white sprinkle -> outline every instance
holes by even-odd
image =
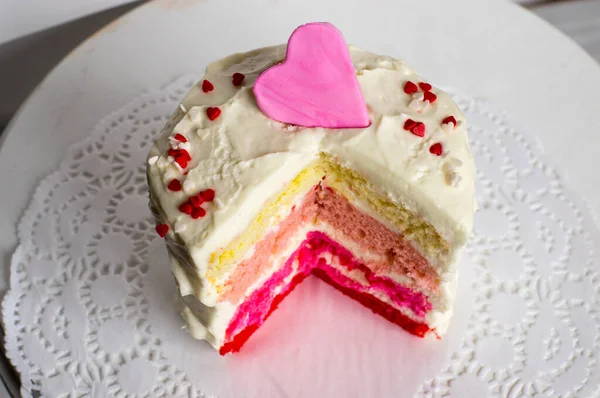
[[[209,131],[204,130],[202,129],[198,129],[197,131],[197,135],[203,140],[205,140],[209,135]]]
[[[173,163],[174,162],[174,158],[173,156],[169,156],[168,155],[167,160],[169,163]]]
[[[153,156],[148,159],[148,164],[151,165],[155,165],[159,159],[159,156]]]
[[[158,167],[162,169],[163,168],[167,167],[169,165],[169,161],[163,157],[162,156],[158,159],[157,163]]]
[[[411,101],[409,105],[409,108],[416,111],[419,111],[421,107],[421,102],[415,99]]]
[[[219,209],[223,208],[224,204],[221,199],[217,198],[216,199],[215,197],[214,202],[216,205],[218,209]]]
[[[417,92],[412,95],[412,98],[417,100],[419,101],[423,101],[424,97],[424,94],[421,92]]]
[[[445,175],[445,179],[447,184],[453,187],[457,187],[460,183],[462,181],[462,177],[457,173],[456,168],[461,166],[463,162],[458,159],[453,157],[449,157],[447,162],[442,167]]]
[[[462,178],[459,174],[455,173],[451,173],[449,177],[449,185],[451,185],[453,187],[458,187],[460,184],[462,180]]]
[[[186,223],[182,221],[177,221],[174,227],[174,231],[175,233],[179,233],[185,231],[187,227],[187,225]]]
[[[183,104],[179,104],[179,108],[185,113],[187,113],[187,110]]]
[[[172,180],[177,177],[176,171],[172,168],[168,168],[164,173],[163,178],[165,180],[165,184],[167,184]]]
[[[453,166],[455,167],[459,167],[462,166],[463,162],[460,159],[452,157],[452,158],[449,159],[449,163]]]
[[[183,149],[189,152],[191,149],[191,143],[189,142],[184,142],[186,143],[181,143],[180,145],[180,149]]]
[[[183,183],[183,189],[186,194],[191,194],[195,193],[196,186],[193,180],[186,178],[186,179]]]
[[[449,133],[453,130],[453,123],[445,123],[447,124],[442,124],[442,126],[441,127],[444,132]]]
[[[421,108],[421,112],[423,112],[429,109],[430,105],[430,101],[429,100],[425,100],[423,103]]]
[[[289,132],[295,132],[299,131],[299,126],[296,125],[286,124],[283,127],[283,129]]]

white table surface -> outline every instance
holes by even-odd
[[[470,21],[466,12],[463,19],[448,22],[452,29],[471,29],[469,42],[458,43],[440,27],[433,27],[434,42],[426,38],[421,45],[410,42],[399,43],[397,55],[406,59],[431,80],[441,85],[451,85],[468,93],[482,96],[509,112],[523,125],[537,133],[551,160],[565,172],[575,191],[585,198],[596,215],[600,214],[600,173],[590,172],[600,144],[597,128],[600,121],[600,103],[594,95],[600,90],[600,67],[586,53],[557,31],[534,16],[513,5],[498,1],[457,0],[441,6],[439,11],[452,15],[457,7],[496,16],[487,21]],[[11,189],[2,195],[3,210],[0,214],[0,250],[1,260],[0,295],[6,291],[10,256],[17,244],[13,228],[39,180],[56,167],[67,146],[84,138],[99,119],[126,103],[144,90],[164,83],[182,71],[202,71],[204,64],[192,64],[180,54],[174,54],[172,59],[156,56],[156,46],[164,47],[171,41],[181,47],[186,28],[182,27],[183,32],[159,32],[148,22],[165,13],[172,13],[174,18],[181,18],[181,11],[168,5],[173,1],[163,0],[145,6],[102,30],[67,57],[38,87],[0,139],[0,185]],[[560,23],[560,15],[571,13],[580,19],[586,17],[588,31],[596,32],[597,19],[584,7],[598,7],[600,0],[541,7],[540,14],[566,31],[581,32],[572,24]],[[243,34],[234,46],[240,50],[281,41],[258,33]],[[347,34],[350,41],[376,51],[381,40],[368,39],[332,18]],[[297,12],[285,25],[292,26],[305,20],[304,12]],[[271,8],[299,2],[289,0],[265,1]],[[206,49],[205,54],[213,58],[222,55],[218,47]],[[218,22],[208,19],[201,22],[218,31]],[[425,1],[415,7],[426,13],[429,6]],[[593,50],[595,40],[583,43]],[[470,48],[469,54],[460,53],[459,48]],[[219,12],[214,0],[208,6]],[[465,71],[464,57],[472,67]],[[391,27],[381,27],[382,36]],[[187,63],[190,67],[184,70],[178,65]],[[497,37],[499,31],[503,32],[501,41]],[[584,87],[575,93],[573,87]],[[130,36],[130,41],[118,40]],[[240,26],[232,21],[231,27]]]

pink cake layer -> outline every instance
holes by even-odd
[[[314,190],[307,194],[302,204],[292,209],[288,217],[273,231],[269,233],[255,245],[252,257],[240,262],[229,278],[221,298],[238,305],[250,287],[271,268],[271,255],[284,252],[299,229],[318,220],[344,234],[346,239],[360,247],[362,253],[367,253],[379,256],[385,260],[379,262],[371,261],[365,264],[374,274],[395,274],[404,275],[412,279],[417,287],[427,291],[437,292],[439,281],[436,271],[428,264],[427,260],[406,241],[401,234],[391,231],[381,223],[350,204],[347,199],[330,188],[317,185]]]
[[[421,335],[428,329],[423,319],[416,321],[400,314],[390,314],[400,308],[408,309],[421,319],[432,307],[425,295],[395,282],[387,277],[378,276],[356,258],[345,248],[320,231],[315,231],[309,233],[306,239],[290,257],[282,268],[273,274],[260,288],[253,292],[237,310],[227,329],[225,339],[227,344],[235,340],[237,335],[241,335],[242,344],[266,319],[284,297],[302,280],[312,272],[372,309],[376,302],[378,307],[386,307],[386,304],[377,299],[373,294],[385,295],[395,306],[382,309],[382,315],[400,325],[414,334]],[[331,265],[340,265],[350,270],[356,270],[362,273],[369,285],[363,285],[348,277]]]

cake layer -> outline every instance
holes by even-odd
[[[450,313],[450,297],[444,295],[438,287],[439,279],[427,262],[401,235],[390,230],[383,224],[351,205],[347,199],[326,185],[326,179],[313,187],[303,196],[293,204],[286,218],[273,228],[249,251],[247,256],[229,274],[224,284],[217,287],[220,297],[215,308],[227,304],[227,308],[238,308],[224,319],[221,315],[217,324],[213,322],[216,313],[209,307],[196,305],[196,317],[211,320],[205,323],[207,339],[218,347],[233,336],[254,325],[260,324],[274,307],[271,303],[274,297],[285,295],[292,280],[298,281],[318,268],[320,276],[335,284],[348,294],[352,290],[363,302],[365,294],[386,308],[393,309],[395,319],[401,317],[409,328],[413,327],[411,322],[443,332]],[[181,252],[170,250],[171,255],[180,256]],[[190,294],[189,290],[182,289],[182,294]]]
[[[431,310],[431,305],[423,294],[395,282],[389,278],[378,276],[358,260],[345,248],[321,232],[309,232],[305,240],[280,269],[271,276],[264,284],[245,299],[236,312],[226,331],[225,342],[220,350],[221,354],[239,349],[245,340],[260,327],[281,301],[299,282],[312,273],[374,311],[421,338],[430,330],[423,318],[426,313]],[[340,266],[353,270],[358,270],[369,284],[360,283],[339,270]],[[422,319],[416,320],[400,309],[408,309]]]
[[[349,203],[347,199],[337,193],[330,187],[318,184],[305,195],[302,202],[293,207],[288,217],[262,239],[249,254],[228,276],[221,299],[237,304],[247,292],[263,275],[267,274],[276,262],[275,256],[297,246],[292,240],[300,230],[312,230],[335,231],[336,236],[343,237],[345,242],[351,242],[355,253],[360,253],[361,260],[367,264],[370,272],[389,277],[400,276],[408,279],[411,285],[429,292],[436,292],[439,281],[436,272],[418,252],[400,234],[392,232],[376,220],[360,211]]]

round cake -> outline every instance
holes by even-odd
[[[468,142],[465,118],[451,98],[415,73],[405,62],[346,45],[339,31],[326,22],[300,26],[286,44],[232,55],[209,65],[204,78],[191,89],[156,140],[148,156],[147,171],[151,208],[157,220],[157,232],[166,239],[172,269],[181,298],[182,314],[193,337],[206,340],[222,354],[237,351],[295,286],[312,274],[416,336],[442,336],[448,327],[456,290],[459,258],[471,233],[475,208],[474,189],[475,166]]]

